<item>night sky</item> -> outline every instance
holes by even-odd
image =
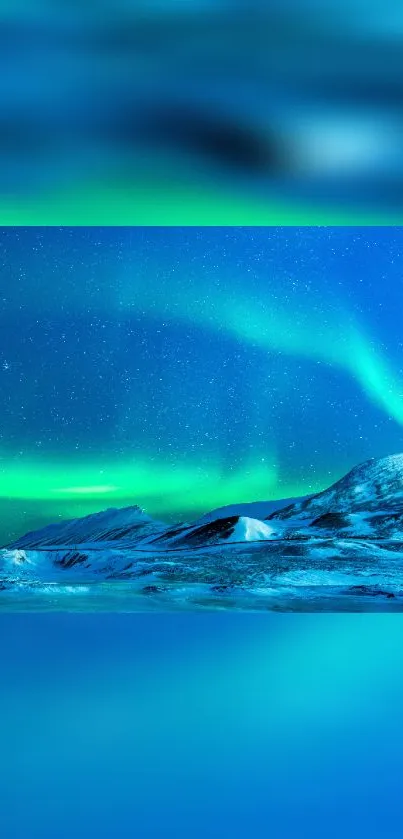
[[[12,536],[60,517],[80,515],[110,506],[138,503],[155,518],[183,520],[228,503],[295,496],[323,489],[361,460],[403,451],[403,228],[86,228],[3,228],[0,233],[0,375],[1,397],[0,434],[0,538],[3,543]]]

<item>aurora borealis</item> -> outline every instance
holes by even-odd
[[[139,503],[152,515],[167,519],[184,519],[228,503],[293,496],[321,490],[362,459],[402,451],[403,399],[402,344],[400,322],[403,299],[403,231],[395,228],[114,228],[9,228],[1,230],[0,341],[0,378],[1,386],[0,455],[1,541],[59,516],[79,515],[109,506]]]
[[[359,461],[402,451],[402,310],[403,230],[379,228],[137,228],[11,228],[0,231],[1,267],[0,294],[0,540],[65,516],[80,515],[114,505],[139,503],[153,516],[169,519],[188,518],[228,502],[293,496],[325,487]],[[99,839],[143,837],[257,837],[396,837],[400,836],[402,755],[401,715],[403,684],[400,662],[403,631],[398,615],[252,613],[223,610],[141,614],[56,612],[50,584],[48,612],[0,613],[2,660],[0,683],[0,835],[9,839],[95,836]]]

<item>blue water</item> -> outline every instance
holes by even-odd
[[[142,837],[269,837],[401,837],[401,792],[403,762],[401,709],[403,696],[402,640],[403,623],[399,615],[155,614],[151,615],[0,614],[1,665],[0,676],[0,836],[4,839],[47,839],[94,836],[100,839]]]

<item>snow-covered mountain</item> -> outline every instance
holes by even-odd
[[[265,522],[243,517],[216,520],[213,524],[188,526],[168,530],[155,538],[141,538],[129,545],[126,541],[95,538],[93,524],[80,534],[85,538],[90,531],[94,537],[92,543],[56,546],[54,532],[51,537],[52,545],[30,546],[38,537],[30,535],[28,548],[14,545],[0,551],[0,580],[25,581],[50,581],[63,578],[73,581],[124,579],[146,576],[151,570],[174,564],[169,559],[170,553],[180,552],[191,556],[193,549],[229,544],[238,545],[270,539],[271,527]],[[69,538],[73,532],[72,523],[69,523]],[[48,534],[48,527],[38,533]],[[60,539],[65,539],[65,533],[59,533]],[[77,537],[77,528],[73,534]]]
[[[361,464],[325,491],[272,511],[265,519],[243,514],[243,505],[230,508],[232,515],[210,514],[191,524],[182,524],[172,527],[152,520],[137,507],[107,510],[84,518],[60,522],[28,534],[0,552],[0,608],[46,608],[69,609],[79,602],[84,609],[123,610],[216,607],[278,609],[389,609],[403,611],[403,454]]]
[[[205,515],[192,524],[181,524],[170,526],[154,520],[148,516],[136,505],[120,509],[110,508],[104,511],[83,517],[51,524],[36,531],[30,532],[14,541],[9,547],[15,549],[60,549],[73,547],[82,550],[98,549],[109,546],[113,548],[141,547],[150,550],[160,550],[190,546],[220,544],[227,542],[256,541],[272,538],[273,528],[264,521],[264,516],[245,515],[244,510],[253,509],[254,503],[235,505]],[[289,504],[290,498],[282,502],[257,502],[263,513],[267,513]]]
[[[224,544],[266,540],[271,539],[274,531],[266,522],[244,516],[234,515],[215,519],[209,522],[199,521],[192,525],[170,528],[160,535],[149,540],[147,544],[143,542],[143,547],[148,547],[149,550],[156,549],[162,550],[208,546]]]
[[[364,538],[384,538],[403,539],[403,453],[379,459],[372,459],[355,467],[345,476],[326,490],[305,500],[290,505],[270,514],[266,519],[275,530],[289,536],[303,534],[309,536],[313,531]]]
[[[276,509],[264,517],[245,515],[246,510],[253,512],[254,505],[235,505],[207,514],[194,523],[171,526],[153,520],[136,505],[120,509],[113,508],[81,518],[55,523],[17,539],[10,547],[17,549],[76,548],[81,550],[105,547],[118,548],[134,547],[152,551],[207,546],[276,539],[323,537],[334,534],[344,536],[366,538],[403,538],[403,453],[380,459],[373,459],[352,469],[348,474],[325,491],[290,504],[289,500],[272,502],[255,502],[267,510],[267,505],[274,504]]]
[[[119,509],[112,508],[80,518],[65,520],[47,526],[39,530],[30,532],[14,541],[10,547],[17,548],[53,548],[75,546],[98,547],[110,544],[128,547],[138,543],[142,539],[157,535],[162,531],[166,529],[166,525],[155,521],[144,513],[138,506],[131,506]]]

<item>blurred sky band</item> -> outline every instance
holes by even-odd
[[[273,0],[157,0],[94,0],[90,3],[47,0],[30,3],[14,0],[0,4],[0,69],[1,135],[0,154],[0,224],[165,224],[398,223],[402,218],[402,184],[403,11],[399,3],[352,0]]]

